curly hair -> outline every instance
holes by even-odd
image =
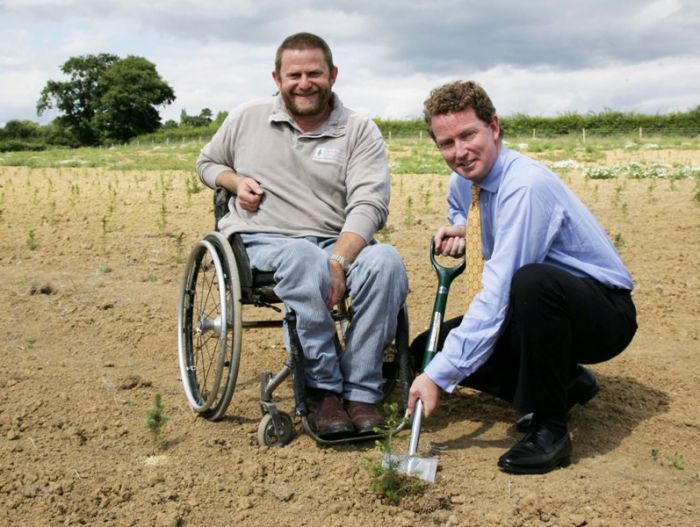
[[[319,49],[323,52],[325,60],[331,72],[334,67],[332,53],[327,43],[320,37],[314,34],[305,32],[300,32],[287,37],[277,49],[275,59],[275,71],[279,74],[281,67],[281,62],[283,51],[290,49],[298,50],[311,49]]]
[[[496,110],[490,98],[482,86],[473,81],[455,81],[438,87],[432,90],[424,103],[424,117],[427,127],[428,133],[434,138],[431,126],[432,117],[453,112],[458,112],[470,108],[474,110],[478,118],[488,125],[496,114]]]

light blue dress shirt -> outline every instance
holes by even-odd
[[[452,392],[460,381],[474,372],[485,362],[493,351],[499,331],[506,316],[512,275],[528,263],[545,263],[562,269],[576,276],[593,278],[612,288],[633,289],[632,279],[605,231],[582,202],[546,166],[518,153],[501,146],[495,164],[481,183],[480,204],[483,254],[485,259],[481,291],[474,297],[459,327],[450,332],[440,353],[435,356],[424,372],[446,392]],[[471,198],[471,182],[453,172],[448,193],[449,220],[453,225],[466,224]]]

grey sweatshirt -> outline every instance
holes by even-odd
[[[264,189],[264,199],[255,213],[244,210],[232,199],[229,204],[230,212],[220,220],[219,229],[226,235],[235,232],[264,232],[298,236],[336,237],[341,232],[354,232],[369,242],[377,230],[383,227],[388,213],[390,178],[383,138],[374,122],[344,107],[334,93],[334,108],[327,121],[316,130],[305,134],[298,129],[289,115],[280,96],[242,105],[230,114],[211,140],[202,150],[196,163],[197,173],[204,184],[214,189],[216,176],[223,171],[233,168],[238,174],[254,178]]]

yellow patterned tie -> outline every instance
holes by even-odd
[[[467,305],[469,305],[474,297],[481,289],[481,282],[483,267],[483,262],[481,238],[481,222],[479,202],[480,188],[472,184],[472,199],[469,211],[468,217],[466,237],[466,248],[467,266],[466,270],[467,284]]]

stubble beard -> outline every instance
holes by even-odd
[[[296,116],[313,116],[322,114],[329,107],[332,96],[332,91],[330,88],[326,89],[318,89],[316,102],[313,106],[305,108],[300,108],[294,101],[294,96],[282,92],[282,96],[286,106],[290,114]]]

